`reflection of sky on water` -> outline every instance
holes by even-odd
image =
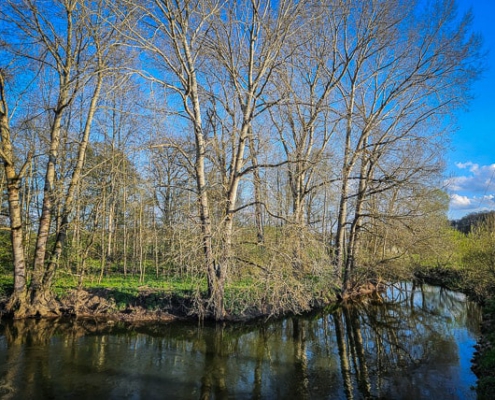
[[[23,323],[0,324],[0,398],[31,398],[151,399],[158,398],[189,399],[193,398],[306,399],[384,398],[401,399],[475,399],[475,393],[468,388],[476,383],[470,367],[480,316],[480,309],[460,294],[429,287],[417,287],[404,284],[388,291],[393,302],[355,304],[341,308],[332,314],[321,312],[310,315],[246,325],[210,326],[182,323],[143,327],[131,330],[118,326],[103,325],[104,331],[88,333],[87,327],[71,322],[61,326]]]
[[[416,368],[407,369],[407,373],[411,373],[410,386],[396,391],[400,393],[410,393],[406,395],[399,398],[435,398],[439,399],[448,398],[475,398],[475,392],[469,389],[476,384],[476,379],[471,370],[471,361],[473,354],[473,347],[479,334],[479,326],[481,315],[479,307],[468,300],[464,294],[429,286],[418,288],[410,284],[400,284],[390,288],[387,294],[396,304],[409,303],[409,314],[404,315],[400,310],[392,309],[390,314],[395,314],[395,318],[404,318],[403,325],[409,324],[409,329],[405,329],[405,334],[414,344],[411,348],[411,355],[416,359],[421,361]],[[409,382],[400,378],[399,382],[393,381],[398,388]]]

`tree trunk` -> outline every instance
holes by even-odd
[[[257,238],[257,244],[260,245],[264,243],[264,233],[263,220],[262,205],[262,201],[261,192],[262,194],[260,171],[259,173],[258,154],[254,141],[254,136],[252,131],[252,127],[250,127],[249,148],[250,155],[253,168],[253,183],[254,189],[255,211],[255,223]]]
[[[347,254],[344,271],[344,277],[342,285],[342,291],[344,294],[350,290],[351,290],[358,243],[358,237],[361,226],[362,218],[362,212],[366,196],[366,190],[368,186],[369,170],[368,172],[369,162],[365,151],[368,140],[368,135],[364,133],[363,137],[361,151],[361,163],[359,179],[359,183],[355,206],[354,215],[349,232],[347,247]]]
[[[23,239],[24,235],[20,197],[20,182],[23,172],[30,161],[29,156],[24,167],[18,175],[15,170],[13,149],[10,132],[10,127],[7,104],[5,96],[4,83],[3,75],[0,70],[0,127],[1,149],[0,154],[3,159],[5,174],[7,182],[9,213],[11,238],[14,266],[14,291],[10,301],[7,307],[9,311],[13,311],[21,304],[25,303],[27,279],[26,278],[26,264]]]
[[[344,155],[339,206],[337,218],[336,245],[335,243],[336,251],[335,274],[337,279],[342,280],[342,273],[345,261],[345,236],[347,216],[348,195],[349,175],[353,168],[355,156],[352,153],[351,144],[351,140],[353,121],[353,116],[355,100],[355,83],[353,82],[350,95],[348,109]]]
[[[212,226],[209,207],[209,202],[207,190],[205,164],[206,145],[202,129],[202,122],[200,104],[198,94],[198,88],[195,75],[191,74],[191,99],[193,103],[193,116],[196,144],[196,156],[195,169],[201,232],[202,238],[201,238],[207,273],[208,291],[208,307],[216,320],[220,320],[224,318],[225,314],[224,303],[224,277],[222,273],[222,266],[215,263],[213,252],[212,237]]]
[[[66,195],[65,195],[60,227],[57,233],[51,256],[44,275],[44,284],[49,287],[52,283],[59,259],[66,241],[69,224],[69,217],[73,209],[76,191],[80,184],[83,167],[86,157],[86,153],[89,142],[89,138],[92,124],[95,115],[103,81],[103,77],[100,71],[97,76],[97,83],[91,101],[86,120],[82,139],[79,145],[77,160]]]

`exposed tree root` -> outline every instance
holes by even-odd
[[[6,313],[12,315],[14,319],[35,318],[51,318],[61,316],[60,304],[51,291],[45,290],[37,290],[31,289],[26,293],[14,293],[9,300],[6,306]]]

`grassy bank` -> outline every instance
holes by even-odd
[[[75,278],[61,274],[56,280],[53,289],[61,304],[62,311],[66,314],[81,315],[96,314],[106,316],[124,314],[129,319],[135,314],[137,319],[145,314],[164,313],[178,317],[193,317],[202,318],[206,313],[207,285],[205,278],[186,276],[157,277],[151,274],[142,279],[137,275],[112,273],[99,280],[97,276],[88,276],[80,288]],[[225,287],[225,307],[228,313],[228,319],[245,320],[261,316],[278,315],[308,311],[314,307],[328,304],[336,299],[330,280],[309,276],[296,279],[290,276],[284,277],[279,280],[246,278],[230,280]],[[0,301],[5,304],[13,288],[13,277],[7,274],[0,274]]]

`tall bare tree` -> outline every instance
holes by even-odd
[[[20,289],[14,293],[11,306],[17,317],[58,313],[58,307],[51,290],[53,278],[66,236],[69,215],[72,209],[76,187],[79,183],[92,123],[96,109],[104,73],[107,68],[111,31],[105,31],[103,8],[102,3],[66,0],[59,3],[52,2],[48,4],[31,1],[20,3],[10,0],[2,9],[1,19],[11,27],[12,33],[7,39],[8,50],[19,58],[28,60],[40,72],[34,79],[35,83],[54,75],[53,87],[46,87],[47,108],[40,113],[47,113],[48,134],[46,152],[46,163],[44,167],[44,189],[35,247],[30,285],[23,288],[28,291],[27,296],[19,296]],[[84,127],[78,142],[76,162],[73,168],[67,191],[62,199],[58,196],[63,191],[57,178],[59,158],[64,131],[64,121],[77,95],[93,87],[84,121]],[[59,219],[53,252],[49,252],[47,248],[55,216]],[[59,216],[57,210],[62,210]]]
[[[176,96],[176,100],[181,106],[177,112],[186,119],[187,123],[182,128],[189,131],[195,143],[193,155],[184,152],[182,146],[172,141],[164,145],[175,147],[181,151],[189,163],[191,171],[196,183],[201,239],[208,279],[208,288],[213,312],[219,320],[224,316],[222,278],[214,258],[212,242],[213,238],[206,173],[206,161],[207,145],[204,132],[201,93],[201,64],[203,47],[213,17],[218,14],[222,2],[216,1],[207,2],[171,1],[149,1],[141,2],[123,1],[125,11],[133,10],[135,19],[130,19],[126,30],[129,41],[144,51],[154,68],[136,72],[166,89],[171,96]]]
[[[20,168],[17,165],[18,162],[15,153],[14,145],[10,125],[10,119],[6,88],[5,72],[0,69],[0,134],[1,142],[0,155],[3,161],[8,195],[11,239],[14,268],[14,292],[12,297],[11,304],[24,300],[26,295],[27,271],[24,243],[24,238],[22,212],[20,194],[21,196],[21,181],[25,175],[27,169],[32,155],[28,155],[27,159]]]
[[[226,130],[226,138],[229,157],[223,161],[224,202],[225,206],[224,218],[221,222],[220,276],[223,281],[232,261],[232,245],[234,221],[236,212],[244,207],[238,205],[240,184],[244,176],[260,165],[253,166],[248,163],[257,161],[249,153],[248,143],[255,140],[253,125],[254,119],[271,106],[276,99],[270,99],[267,92],[272,85],[276,69],[283,61],[283,44],[291,37],[297,37],[299,26],[295,24],[301,14],[303,2],[283,1],[276,3],[256,1],[227,2],[222,17],[216,19],[212,29],[213,33],[208,43],[211,53],[212,70],[219,76],[215,81],[222,85],[219,89],[214,88],[211,92],[216,117],[222,121],[222,128]],[[217,147],[226,146],[218,143]],[[221,79],[225,75],[229,79]]]
[[[366,203],[374,193],[382,193],[401,185],[412,187],[414,183],[439,173],[437,143],[444,129],[435,124],[436,118],[451,112],[468,99],[459,95],[459,88],[467,89],[478,71],[473,61],[477,59],[480,45],[477,37],[468,35],[470,16],[457,20],[453,1],[439,1],[431,7],[420,3],[400,4],[387,4],[379,1],[368,3],[362,10],[363,46],[349,72],[348,78],[339,87],[346,102],[347,125],[342,173],[342,188],[338,219],[337,242],[338,253],[337,266],[338,270],[344,267],[344,290],[348,290],[351,283],[360,230],[365,217]],[[415,23],[416,13],[424,15],[419,26]],[[355,183],[353,191],[349,185],[351,178]],[[348,233],[347,244],[344,239],[344,232]],[[349,205],[353,211],[348,214]]]

